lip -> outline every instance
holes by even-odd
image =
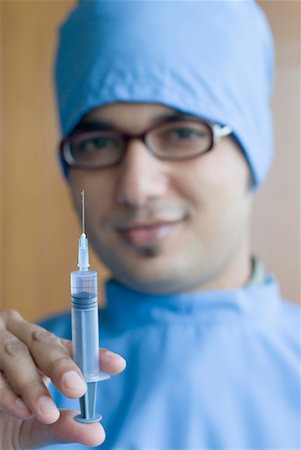
[[[117,230],[124,239],[133,246],[142,247],[159,244],[172,233],[182,220],[177,221],[151,222],[135,222],[130,225],[123,227],[118,227]]]

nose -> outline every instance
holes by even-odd
[[[133,138],[128,144],[126,153],[119,167],[120,170],[116,188],[116,197],[117,203],[135,208],[141,207],[150,201],[162,197],[166,192],[168,184],[168,176],[166,168],[166,162],[158,159],[150,153],[142,142]]]

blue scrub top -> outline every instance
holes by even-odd
[[[100,312],[100,345],[120,354],[128,361],[126,371],[100,384],[98,390],[97,409],[102,415],[107,437],[101,448],[119,450],[206,450],[249,450],[300,449],[300,380],[299,376],[300,348],[300,310],[298,306],[282,300],[276,280],[268,275],[263,283],[229,291],[183,293],[176,295],[149,295],[136,292],[110,280],[106,285],[107,307]],[[70,313],[54,316],[41,324],[59,336],[71,339],[71,321]],[[67,399],[53,388],[52,393],[59,407],[79,409],[78,401]],[[65,449],[79,450],[88,447],[78,444],[61,444],[48,447],[54,450]]]

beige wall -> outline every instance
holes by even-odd
[[[301,123],[300,110],[300,94],[301,72],[300,68],[301,48],[300,15],[301,1],[280,1],[266,0],[258,2],[262,6],[269,18],[275,38],[277,71],[272,106],[274,113],[276,156],[267,182],[259,192],[255,204],[253,227],[253,246],[259,255],[261,255],[266,264],[279,278],[284,296],[296,302],[300,302],[300,127]]]
[[[69,271],[76,269],[76,248],[79,231],[57,163],[55,149],[59,134],[56,121],[51,74],[51,63],[55,46],[55,29],[73,3],[65,0],[55,1],[51,0],[21,1],[7,0],[1,2],[2,26],[2,106],[1,125],[3,133],[0,174],[1,178],[1,292],[0,307],[14,307],[31,320],[69,306]],[[286,1],[261,1],[269,16],[276,34],[278,74],[273,105],[275,112],[277,156],[267,184],[258,195],[253,223],[255,248],[269,266],[280,278],[284,295],[298,302],[300,289],[299,272],[299,199],[300,97],[300,34],[298,18],[301,3]],[[100,276],[105,276],[106,270],[93,257],[93,265],[99,272]]]

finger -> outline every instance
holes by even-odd
[[[99,349],[100,361],[100,369],[103,371],[108,373],[112,375],[118,374],[124,370],[126,366],[126,362],[124,358],[118,354],[110,351],[104,348]],[[62,344],[64,345],[71,356],[72,356],[72,341],[61,339]]]
[[[118,354],[112,352],[106,349],[100,349],[100,366],[101,370],[110,374],[114,375],[121,372],[125,369],[126,365],[126,363],[125,359]]]
[[[30,354],[26,345],[15,336],[7,331],[3,331],[0,338],[2,351],[0,353],[0,367],[5,377],[5,381],[10,387],[12,391],[19,395],[29,410],[43,423],[53,423],[59,418],[59,412],[50,395]],[[10,394],[5,390],[7,396]],[[4,383],[2,388],[5,389]]]
[[[8,383],[5,379],[2,373],[0,373],[0,409],[6,413],[20,419],[27,419],[32,417],[32,413],[27,407],[24,402],[11,388]]]
[[[15,320],[8,324],[8,329],[24,343],[29,349],[37,367],[45,376],[50,378],[55,386],[66,396],[72,398],[77,398],[82,396],[86,390],[86,384],[80,370],[73,360],[67,348],[58,337],[39,326],[26,321],[22,318]]]
[[[73,417],[79,413],[75,411],[65,410],[61,410],[60,418],[56,423],[49,425],[45,425],[40,423],[35,419],[25,422],[22,429],[22,433],[20,437],[20,448],[25,449],[37,449],[52,444],[75,442],[93,447],[102,444],[105,438],[105,433],[103,427],[99,423],[87,424],[82,424],[75,421]]]
[[[43,373],[42,371],[38,369],[42,380],[46,387],[48,388],[51,382],[51,379],[44,374]]]

